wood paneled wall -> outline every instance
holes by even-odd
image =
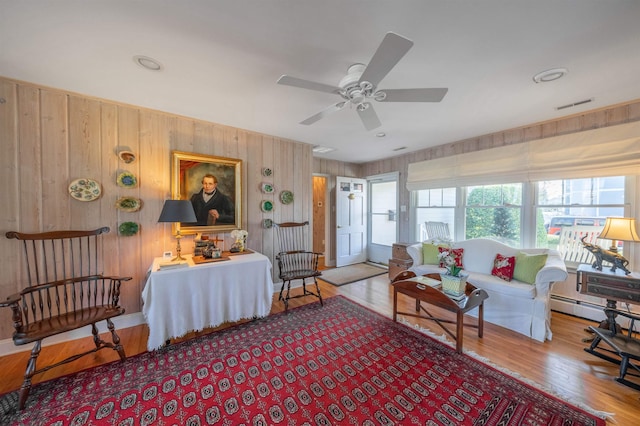
[[[27,83],[0,78],[0,178],[4,185],[0,198],[0,297],[4,298],[18,291],[24,281],[18,242],[4,238],[6,231],[35,232],[68,229],[92,229],[108,225],[112,230],[105,240],[105,273],[135,277],[123,285],[121,301],[129,314],[141,311],[140,297],[146,272],[154,258],[169,250],[176,251],[171,225],[157,223],[164,200],[170,198],[170,177],[171,151],[175,150],[241,159],[243,163],[242,224],[248,232],[248,246],[270,257],[273,264],[274,281],[278,281],[274,254],[277,250],[273,229],[262,229],[262,219],[269,218],[276,222],[312,220],[312,146],[275,137],[43,87]],[[91,202],[79,202],[68,195],[69,181],[82,177],[92,178],[102,183],[102,198]],[[134,214],[115,209],[115,201],[122,196],[138,196],[144,203],[143,208]],[[116,175],[125,169],[137,175],[140,184],[134,188],[122,188],[116,185]],[[137,235],[129,237],[118,236],[118,224],[126,221],[137,221],[142,229]],[[10,310],[3,308],[0,312],[0,340],[12,335]],[[137,155],[136,162],[125,165],[118,159],[117,151],[125,146]],[[279,202],[278,193],[286,188],[294,193],[294,202],[287,206]],[[261,194],[260,185],[262,181],[272,182],[278,191],[274,194]],[[276,207],[272,213],[261,213],[260,202],[264,199],[271,199]],[[193,236],[186,236],[182,241],[183,252],[188,253],[193,251]],[[262,176],[262,167],[270,167],[274,172],[270,178]],[[230,247],[232,237],[223,233],[225,247]]]

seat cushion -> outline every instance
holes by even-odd
[[[535,286],[514,279],[509,282],[507,282],[495,276],[479,273],[469,272],[469,277],[467,281],[476,287],[481,288],[489,292],[489,293],[494,292],[516,297],[531,299],[536,298],[536,290]]]

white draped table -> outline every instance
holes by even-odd
[[[149,336],[147,346],[149,351],[162,347],[168,339],[180,337],[192,331],[198,331],[211,327],[215,327],[225,322],[231,322],[269,315],[272,301],[273,285],[271,274],[272,265],[269,259],[259,252],[231,256],[230,260],[195,265],[191,257],[187,257],[189,267],[176,269],[158,270],[159,264],[166,260],[159,258],[155,259],[148,275],[142,295],[143,305],[143,314],[149,327]]]

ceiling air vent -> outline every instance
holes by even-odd
[[[561,110],[577,106],[592,102],[593,100],[594,102],[594,98],[589,98],[591,99],[588,99],[580,101],[565,105],[557,107],[556,106],[556,110]]]

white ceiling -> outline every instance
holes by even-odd
[[[320,157],[355,162],[365,162],[640,98],[640,0],[485,0],[481,1],[443,0],[139,0],[88,1],[84,0],[0,0],[0,75],[101,98],[132,104],[336,149]],[[336,86],[351,63],[367,63],[389,30],[415,41],[413,47],[380,83],[379,88],[449,87],[449,91],[441,103],[374,103],[383,127],[366,132],[355,110],[345,108],[307,127],[298,123],[340,100],[340,96],[275,84],[282,74]],[[536,72],[559,67],[568,68],[568,74],[560,80],[538,85],[531,79]],[[151,72],[133,63],[135,54],[153,57],[165,67],[161,72]],[[560,111],[556,107],[592,98],[594,102]],[[387,133],[385,139],[374,136],[380,131]]]

